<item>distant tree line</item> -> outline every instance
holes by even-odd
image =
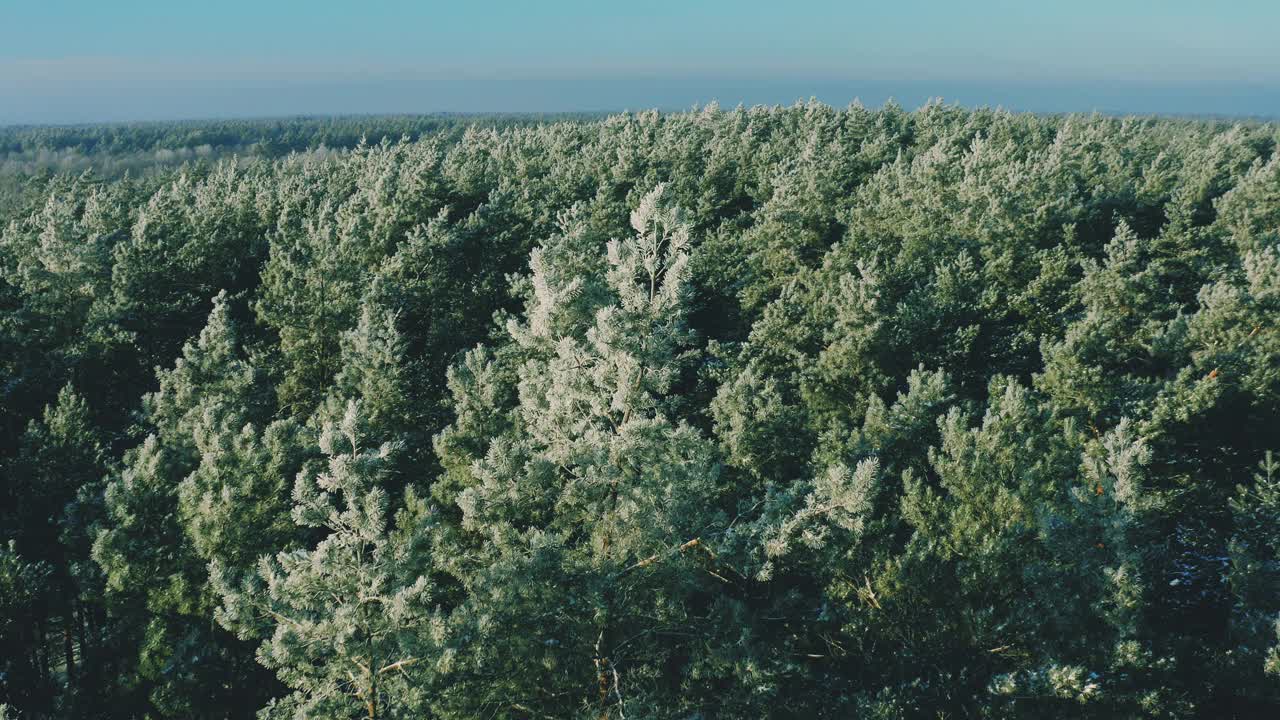
[[[942,105],[842,109],[810,104],[586,118],[359,118],[0,130],[1,163],[24,163],[0,211],[0,718],[1275,718],[1280,709],[1280,447],[1280,127],[1257,123],[1015,114]],[[38,159],[41,152],[77,158],[69,168]]]
[[[52,174],[92,171],[99,179],[116,179],[127,173],[146,176],[170,170],[181,165],[216,161],[227,157],[275,159],[296,152],[330,153],[353,149],[362,142],[375,145],[385,140],[418,139],[426,135],[457,139],[467,127],[503,128],[559,120],[592,119],[592,114],[572,113],[550,114],[491,113],[487,114],[440,113],[424,115],[384,115],[211,120],[171,122],[140,122],[99,125],[19,126],[0,127],[0,212],[10,212],[22,204],[13,198],[31,177],[43,179]]]

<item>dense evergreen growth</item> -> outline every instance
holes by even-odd
[[[252,153],[117,175],[134,151],[185,135],[198,145],[251,126],[206,124],[7,134],[11,158],[33,139],[100,155],[97,172],[26,172],[5,198],[0,251],[0,716],[30,718],[887,718],[1275,717],[1280,714],[1280,460],[1280,131],[1273,125],[1013,114],[932,104],[915,111],[807,105],[469,126],[412,119],[258,128],[294,154]],[[376,138],[343,150],[347,130]]]
[[[478,114],[439,113],[430,115],[303,117],[262,120],[219,120],[172,122],[142,122],[99,125],[37,126],[0,126],[0,176],[41,171],[77,172],[92,168],[100,174],[119,174],[126,170],[144,171],[188,161],[217,159],[229,155],[272,157],[322,148],[333,150],[353,148],[363,140],[374,143],[406,137],[414,139],[427,135],[457,135],[470,126],[501,127],[532,124],[553,119],[587,119],[587,114],[530,114],[500,113]]]

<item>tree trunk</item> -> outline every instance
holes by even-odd
[[[88,649],[88,616],[92,611],[91,607],[87,607],[81,603],[77,617],[77,632],[79,641],[82,664]]]
[[[44,678],[48,678],[51,673],[47,648],[48,639],[47,634],[47,628],[38,619],[35,624],[35,633],[36,641],[35,645],[39,671]]]
[[[69,610],[63,622],[63,639],[67,678],[68,686],[74,681],[75,675],[75,662],[74,647],[72,629],[72,624],[75,620],[74,611]]]

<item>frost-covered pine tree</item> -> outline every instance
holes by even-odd
[[[204,618],[211,616],[216,600],[208,585],[209,553],[245,556],[268,534],[283,503],[275,496],[257,491],[271,486],[269,452],[255,449],[256,437],[241,438],[242,421],[261,415],[266,401],[255,366],[242,357],[228,297],[224,292],[216,297],[206,325],[196,340],[187,343],[172,368],[157,371],[158,389],[143,399],[143,416],[150,435],[126,454],[121,470],[108,480],[104,493],[106,521],[94,540],[93,556],[104,572],[107,593],[119,613],[141,624],[129,650],[137,664],[135,672],[146,681],[152,703],[166,713],[200,718],[239,713],[256,704],[264,689],[264,672],[253,665],[249,648]],[[223,527],[233,517],[238,526]],[[254,474],[243,472],[249,463]]]
[[[379,443],[362,430],[368,424],[358,401],[351,400],[340,422],[325,424],[319,443],[328,460],[327,468],[315,475],[300,473],[293,494],[295,523],[324,534],[313,549],[288,551],[260,559],[257,575],[235,584],[221,567],[214,566],[214,579],[225,600],[217,614],[219,621],[248,640],[265,628],[270,635],[259,647],[258,658],[294,692],[273,702],[259,714],[265,718],[362,717],[373,719],[420,717],[427,690],[426,680],[435,661],[432,649],[438,639],[430,579],[416,571],[423,537],[431,520],[430,512],[403,511],[394,524],[388,518],[390,500],[384,486],[394,443]]]
[[[47,580],[49,592],[37,605],[43,612],[28,624],[31,631],[25,638],[32,646],[10,645],[13,657],[59,656],[65,665],[69,682],[76,682],[82,672],[96,672],[105,659],[87,656],[97,654],[85,629],[90,622],[100,622],[105,613],[102,603],[102,580],[99,567],[88,558],[95,523],[100,522],[102,482],[106,453],[100,433],[93,424],[87,402],[68,384],[59,392],[56,401],[45,408],[42,419],[30,423],[13,460],[0,467],[0,528],[0,543],[15,538],[24,558],[52,570]],[[50,632],[58,626],[57,642],[45,643],[36,628]]]
[[[1240,486],[1231,502],[1237,532],[1230,543],[1230,566],[1229,577],[1235,601],[1233,612],[1233,627],[1241,652],[1255,667],[1245,668],[1245,672],[1255,672],[1260,669],[1273,676],[1280,676],[1280,463],[1272,452],[1267,452],[1250,484]]]
[[[378,437],[387,437],[408,431],[411,423],[410,399],[407,395],[405,343],[397,327],[397,316],[367,299],[362,303],[356,326],[340,335],[340,360],[342,368],[334,379],[333,385],[309,421],[318,430],[328,423],[340,423],[345,416],[351,399],[360,399],[363,430]]]
[[[402,436],[408,430],[403,378],[404,346],[393,315],[365,301],[356,327],[342,335],[341,369],[332,388],[311,419],[324,460],[320,467],[307,467],[295,478],[292,515],[295,536],[319,541],[309,549],[282,548],[258,560],[256,571],[245,574],[231,563],[215,561],[212,575],[224,601],[218,619],[246,640],[261,640],[257,657],[294,692],[263,710],[266,717],[416,717],[426,698],[425,680],[433,663],[434,614],[425,543],[434,515],[409,491],[401,503],[401,489],[406,483]]]
[[[660,187],[643,197],[631,220],[635,235],[609,243],[603,256],[588,234],[569,232],[533,253],[525,323],[512,322],[508,330],[527,358],[517,371],[518,399],[512,430],[494,439],[472,465],[473,484],[459,494],[464,541],[475,549],[463,581],[471,591],[470,601],[455,617],[474,641],[459,656],[460,681],[447,703],[464,708],[496,702],[522,713],[623,717],[628,707],[653,709],[680,700],[659,688],[681,683],[682,666],[702,632],[694,615],[693,596],[713,583],[706,546],[710,533],[725,524],[717,506],[719,471],[712,445],[694,428],[670,416],[669,400],[692,340],[685,326],[689,230]],[[484,368],[470,368],[466,375],[481,383],[493,379]],[[457,383],[459,389],[483,390],[483,385]]]

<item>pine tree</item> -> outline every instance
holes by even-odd
[[[415,144],[384,142],[377,145],[361,144],[344,164],[308,164],[278,192],[284,221],[271,237],[269,257],[265,263],[255,307],[259,321],[279,333],[279,349],[284,375],[277,389],[281,404],[298,414],[306,414],[320,402],[337,372],[341,334],[355,324],[370,279],[413,229],[437,216],[445,201],[439,175],[442,156],[433,140]]]
[[[367,299],[362,305],[356,327],[341,334],[340,362],[342,367],[317,410],[308,421],[318,430],[328,423],[339,423],[345,416],[351,399],[360,399],[363,431],[381,437],[410,431],[413,419],[405,367],[407,361],[405,342],[398,328],[398,316]]]
[[[29,639],[48,643],[29,650],[54,656],[65,665],[68,692],[90,696],[115,682],[109,657],[103,655],[99,637],[91,637],[88,628],[105,620],[100,569],[90,560],[91,537],[101,519],[102,478],[106,470],[106,451],[98,429],[92,422],[87,404],[68,384],[59,392],[56,403],[45,408],[42,419],[30,423],[14,461],[4,469],[12,504],[1,517],[9,540],[15,539],[26,557],[48,569],[48,595],[43,601],[44,615],[30,625],[49,635],[47,640],[33,633]]]
[[[293,494],[295,523],[324,532],[324,538],[311,550],[286,551],[260,561],[257,575],[236,586],[215,565],[214,578],[225,599],[218,620],[248,640],[263,623],[274,629],[258,649],[259,661],[276,672],[293,693],[266,706],[261,717],[366,717],[370,720],[417,717],[425,702],[426,682],[434,662],[432,651],[438,624],[431,603],[432,584],[427,576],[415,572],[431,514],[406,510],[398,514],[395,528],[388,526],[389,500],[385,486],[394,444],[370,439],[360,403],[352,399],[340,423],[326,423],[320,438],[321,449],[328,457],[328,468],[316,475],[300,473]]]
[[[471,470],[475,483],[459,495],[466,535],[481,541],[465,582],[474,600],[457,615],[478,642],[458,659],[466,680],[447,702],[475,708],[475,702],[498,703],[517,712],[563,713],[594,706],[596,715],[621,716],[627,704],[671,703],[657,687],[680,682],[680,672],[670,666],[688,646],[677,638],[698,631],[689,601],[708,583],[706,542],[723,517],[716,505],[720,490],[715,455],[709,442],[684,422],[670,420],[668,398],[692,342],[685,327],[688,229],[660,186],[645,197],[631,217],[635,236],[607,244],[607,271],[593,276],[586,255],[562,241],[534,254],[526,323],[511,323],[510,333],[528,357],[518,371],[518,404],[513,432],[493,440]]]
[[[140,446],[127,452],[119,475],[111,478],[105,490],[106,522],[94,541],[93,557],[104,571],[108,597],[132,632],[136,683],[159,713],[207,718],[253,707],[271,688],[244,645],[206,621],[213,612],[214,596],[208,585],[208,558],[201,551],[217,550],[239,558],[250,554],[274,523],[270,513],[257,512],[254,525],[223,527],[217,522],[204,523],[199,514],[200,504],[208,500],[216,522],[234,517],[237,524],[250,519],[225,504],[237,501],[235,489],[213,489],[220,476],[215,468],[237,454],[262,461],[255,473],[270,469],[270,460],[251,448],[234,448],[229,456],[213,437],[220,429],[233,437],[242,426],[233,417],[261,417],[269,406],[253,365],[242,358],[227,295],[218,295],[206,326],[195,341],[187,343],[172,369],[158,371],[159,389],[144,399],[144,417],[151,432]],[[239,495],[247,505],[270,508],[277,497]],[[272,485],[269,476],[234,477],[236,483]],[[224,542],[229,535],[249,544],[249,548],[228,548]],[[194,531],[197,542],[188,541]]]
[[[293,537],[317,543],[310,549],[290,549],[294,543],[279,543],[275,555],[263,555],[249,572],[224,555],[213,560],[214,580],[224,601],[219,620],[246,640],[260,641],[258,658],[294,691],[263,710],[268,717],[351,716],[354,712],[372,718],[407,717],[420,710],[425,700],[423,684],[433,665],[430,635],[435,624],[426,540],[433,514],[410,487],[421,469],[407,459],[404,438],[413,427],[406,389],[404,342],[398,330],[396,316],[365,299],[356,327],[341,335],[341,371],[309,423],[318,433],[320,451],[327,457],[327,467],[307,466],[297,475],[293,490]]]
[[[1271,675],[1280,675],[1280,588],[1280,464],[1271,452],[1266,452],[1250,485],[1241,485],[1231,503],[1236,529],[1230,545],[1230,582],[1235,601],[1233,612],[1233,630],[1246,657],[1255,667],[1240,667],[1239,672],[1251,673],[1262,670]]]
[[[53,590],[49,578],[52,568],[45,563],[28,561],[18,553],[15,541],[9,540],[0,550],[0,640],[7,650],[0,659],[0,708],[8,708],[12,702],[37,714],[52,710],[55,688],[49,657],[43,653],[42,623],[45,619],[43,605],[49,600]]]

